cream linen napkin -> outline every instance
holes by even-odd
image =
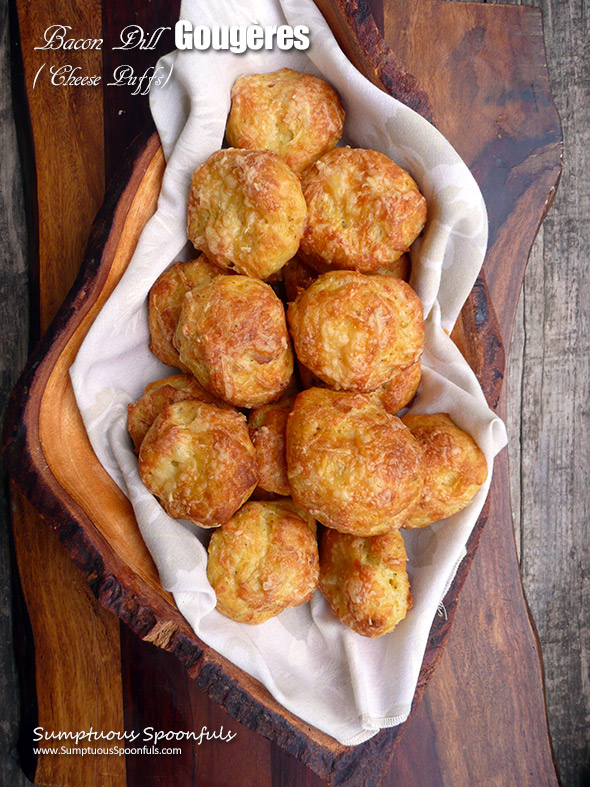
[[[145,227],[128,270],[92,326],[70,371],[76,398],[94,450],[107,471],[132,500],[141,532],[159,569],[162,585],[173,594],[179,609],[202,640],[263,683],[285,708],[345,744],[359,744],[382,728],[403,722],[409,712],[430,628],[439,605],[465,553],[465,545],[487,495],[494,456],[506,444],[505,426],[488,408],[476,378],[446,334],[451,329],[483,263],[487,240],[487,220],[483,201],[475,181],[452,147],[428,122],[369,83],[344,57],[324,20],[310,0],[268,0],[204,3],[184,0],[180,17],[201,25],[307,25],[312,37],[308,52],[259,51],[236,55],[226,51],[175,51],[160,61],[166,72],[174,68],[165,86],[152,88],[151,107],[168,162],[157,212]],[[448,412],[460,427],[472,434],[485,454],[490,472],[488,481],[465,511],[423,530],[405,533],[414,607],[394,632],[375,641],[360,637],[335,620],[318,590],[311,602],[254,627],[234,623],[215,611],[215,596],[206,579],[206,533],[187,523],[169,518],[141,482],[126,428],[126,405],[140,396],[146,384],[172,372],[149,353],[146,299],[151,284],[172,261],[192,257],[186,240],[186,202],[192,170],[222,145],[232,83],[242,73],[269,72],[285,66],[322,75],[339,91],[346,111],[346,141],[355,146],[380,150],[412,173],[429,202],[429,221],[422,238],[412,248],[412,283],[422,300],[427,321],[424,374],[413,412]]]

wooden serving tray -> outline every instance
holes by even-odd
[[[191,678],[236,719],[295,755],[325,780],[334,784],[374,784],[387,769],[406,725],[383,731],[361,746],[346,747],[285,711],[258,683],[200,641],[176,609],[172,597],[161,588],[154,564],[139,534],[129,502],[105,472],[92,452],[75,403],[67,372],[88,329],[127,266],[143,226],[154,211],[165,164],[156,134],[148,133],[137,141],[129,163],[113,182],[94,225],[82,268],[73,288],[14,391],[5,426],[4,457],[11,476],[60,537],[102,605],[113,612],[140,637],[175,655],[183,664]],[[527,255],[539,224],[548,208],[559,177],[561,136],[544,69],[540,16],[532,9],[505,7],[501,21],[496,7],[438,2],[387,2],[380,12],[385,41],[396,44],[396,58],[386,45],[364,3],[335,3],[317,2],[350,59],[373,81],[433,119],[464,157],[478,179],[490,212],[490,247],[483,270],[462,313],[453,336],[479,378],[490,405],[503,414],[504,347],[509,339]],[[497,567],[499,581],[518,582],[507,490],[506,453],[497,460],[490,498],[467,544],[467,554],[445,599],[445,614],[434,619],[414,701],[415,710],[444,651],[459,597],[488,516],[492,516],[494,547],[512,563],[510,571]],[[521,591],[516,585],[512,589],[520,617],[507,622],[506,639],[524,642],[521,656],[526,669],[506,691],[525,692],[531,716],[543,715],[541,670]],[[555,780],[546,728],[541,722],[536,739],[538,771],[549,785]],[[511,52],[506,67],[495,58],[495,51]],[[432,31],[436,31],[439,47],[431,47]],[[469,133],[465,133],[465,118],[469,118]]]

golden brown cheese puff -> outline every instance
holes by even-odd
[[[396,370],[414,364],[420,359],[424,344],[424,328],[423,309],[419,298],[409,285],[400,279],[388,276],[369,276],[353,271],[332,271],[322,275],[288,307],[288,320],[297,357],[305,367],[329,386],[338,390],[369,392],[386,383]]]
[[[248,426],[251,439],[255,448],[258,468],[259,479],[258,486],[264,491],[280,495],[287,496],[291,494],[287,474],[285,438],[287,420],[296,396],[288,396],[275,403],[264,405],[251,411],[248,418]]]
[[[258,480],[255,453],[248,432],[245,416],[230,409],[222,409],[212,404],[191,400],[187,400],[164,406],[142,442],[139,454],[139,472],[144,484],[159,500],[163,508],[170,516],[187,520],[203,527],[216,527],[226,522],[254,491]]]
[[[148,384],[142,397],[134,403],[128,405],[128,430],[137,452],[147,432],[165,405],[184,400],[197,400],[215,404],[227,409],[229,406],[206,391],[192,375],[178,374]]]
[[[411,261],[408,253],[404,253],[403,255],[393,262],[388,265],[371,272],[380,275],[387,275],[399,278],[405,281],[409,281],[411,266]]]
[[[403,526],[405,528],[421,528],[455,514],[468,505],[487,477],[487,465],[485,457],[471,436],[458,428],[446,413],[427,415],[405,415],[402,420],[422,447],[424,454],[424,486],[419,503]]]
[[[231,97],[232,101],[226,129],[228,143],[236,148],[265,149],[276,153],[298,174],[322,155],[335,147],[342,134],[345,114],[336,91],[324,81],[314,76],[285,68],[276,72],[265,74],[245,75],[238,78],[233,86]]]
[[[293,356],[290,344],[283,305],[269,285],[259,280],[243,276],[221,276],[202,289],[189,292],[184,300],[174,341],[182,361],[205,388],[218,397],[238,407],[253,408],[277,399],[289,384],[293,371]]]
[[[394,415],[411,402],[415,395],[421,379],[421,359],[417,362],[405,368],[397,370],[389,381],[374,391],[371,395],[385,410]]]
[[[327,527],[361,536],[377,535],[398,527],[406,520],[420,498],[423,482],[422,452],[416,440],[400,420],[386,412],[366,395],[311,387],[298,395],[287,423],[286,444],[288,474],[293,500]]]
[[[151,342],[149,347],[152,353],[165,364],[187,371],[180,362],[178,353],[172,343],[185,294],[193,288],[205,285],[223,272],[202,254],[198,259],[188,263],[176,262],[160,275],[150,290],[148,302],[148,318]]]
[[[347,148],[335,148],[321,158],[304,173],[302,184],[308,210],[308,217],[299,252],[304,261],[322,271],[327,265],[331,269],[346,269],[369,273],[391,265],[406,251],[423,229],[426,219],[426,202],[410,175],[387,157],[377,151]]]
[[[265,280],[279,270],[297,251],[306,219],[306,206],[298,176],[275,154],[261,150],[242,150],[231,148],[216,152],[193,173],[188,202],[188,218],[187,233],[190,241],[220,267]]]
[[[362,538],[326,529],[322,536],[320,554],[320,588],[335,615],[345,624],[362,636],[378,637],[392,631],[412,606],[412,600],[406,566],[406,551],[401,534],[397,530],[378,536]]]
[[[216,594],[218,611],[237,622],[259,624],[288,608],[305,603],[312,597],[318,584],[319,564],[315,522],[294,506],[291,501],[271,501],[248,502],[229,521],[213,534],[208,548],[209,556],[207,571],[208,578]]]

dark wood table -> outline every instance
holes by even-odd
[[[231,719],[194,686],[174,657],[138,639],[99,606],[64,549],[26,501],[13,490],[13,524],[20,579],[35,642],[33,665],[25,617],[19,615],[24,691],[21,760],[40,784],[234,784],[239,773],[239,784],[321,784],[320,780],[292,757]],[[528,9],[508,9],[437,2],[390,2],[373,4],[373,12],[385,38],[431,96],[436,121],[471,166],[484,191],[492,220],[486,271],[505,346],[509,345],[526,258],[556,178],[557,126],[545,80],[540,15]],[[537,643],[522,594],[510,519],[506,452],[497,465],[489,523],[462,594],[448,648],[423,700],[409,723],[385,781],[389,784],[556,783],[546,727]],[[90,224],[104,196],[105,185],[125,160],[126,146],[148,120],[147,100],[120,88],[58,90],[41,85],[32,91],[32,78],[47,55],[33,50],[48,24],[72,24],[72,3],[55,2],[41,7],[16,2],[25,76],[14,61],[15,78],[24,80],[16,105],[21,141],[36,158],[25,165],[29,188],[27,204],[34,207],[38,236],[32,235],[32,333],[46,330],[78,270]],[[159,729],[225,728],[239,732],[234,743],[184,747],[179,757],[40,757],[33,762],[27,732],[42,719],[47,728],[140,729],[151,724]],[[166,5],[127,4],[124,10],[106,1],[100,4],[76,1],[75,37],[104,37],[104,51],[76,53],[76,62],[88,73],[110,74],[123,57],[140,71],[155,62],[158,52],[113,52],[108,43],[117,40],[121,29],[133,20],[149,31],[176,18],[177,10]],[[16,298],[23,298],[22,281],[10,281]],[[510,277],[502,273],[501,255],[510,257]],[[465,131],[465,117],[472,117],[478,133]],[[159,53],[171,48],[170,39],[162,38]],[[53,63],[73,59],[55,51]],[[506,388],[499,409],[506,414]],[[526,89],[536,85],[541,101]]]

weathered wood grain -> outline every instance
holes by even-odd
[[[101,38],[101,0],[83,0],[73,3],[32,3],[16,0],[21,39],[27,42],[22,51],[32,130],[37,150],[35,169],[39,241],[38,280],[43,297],[40,302],[41,333],[47,328],[76,276],[80,258],[87,240],[87,229],[101,204],[104,192],[104,171],[94,163],[103,157],[103,135],[102,92],[93,88],[54,86],[49,83],[48,70],[51,66],[79,65],[85,75],[101,74],[102,58],[101,51],[92,49],[73,52],[60,50],[43,51],[34,48],[44,44],[44,31],[52,24],[75,25],[75,36],[81,38]],[[55,186],[62,183],[58,199],[60,208],[56,209]],[[50,106],[52,122],[45,121]],[[35,78],[41,66],[42,70],[33,89]]]
[[[87,583],[76,568],[67,552],[59,543],[48,554],[46,530],[56,542],[55,534],[39,525],[37,512],[19,495],[13,494],[12,522],[16,537],[27,535],[26,559],[23,559],[23,547],[17,550],[20,576],[35,638],[35,645],[38,709],[37,725],[48,731],[123,730],[121,695],[121,679],[117,666],[120,658],[118,637],[113,637],[113,618],[99,608]],[[38,756],[34,781],[44,785],[103,785],[107,787],[122,787],[125,783],[125,759],[114,754],[97,757],[88,757],[75,754],[61,755],[47,755]],[[63,604],[62,596],[67,589],[68,607]],[[39,593],[39,579],[45,583],[44,592]],[[72,614],[71,620],[64,619],[64,609]],[[77,745],[65,740],[66,747]]]
[[[397,55],[384,41],[376,20],[382,17],[383,3],[370,2],[366,0],[346,0],[346,2],[334,2],[334,0],[315,0],[340,46],[349,58],[370,81],[381,89],[385,89],[393,96],[432,122],[432,110],[428,93]]]
[[[527,0],[526,4],[542,8],[548,70],[553,96],[560,114],[564,137],[564,170],[555,201],[537,237],[529,259],[515,321],[507,372],[507,422],[510,439],[510,482],[514,527],[525,593],[537,627],[543,655],[548,716],[554,749],[562,782],[565,786],[586,784],[590,779],[590,586],[590,548],[587,536],[590,493],[590,426],[586,394],[590,377],[590,274],[587,261],[590,257],[590,28],[586,3],[581,0]],[[501,0],[518,5],[522,0]]]
[[[8,4],[3,2],[0,6],[0,149],[2,153],[0,160],[0,415],[4,410],[4,406],[26,359],[28,350],[28,279],[26,261],[27,236],[20,162],[15,129],[11,91],[11,55]],[[22,631],[14,633],[11,602],[17,591],[18,580],[11,569],[10,548],[9,504],[2,461],[0,459],[0,784],[24,787],[28,782],[17,762],[21,699],[25,703],[26,697],[20,695],[16,678],[16,669],[13,648]]]
[[[520,316],[511,351],[511,420],[515,442],[512,482],[520,506],[515,511],[520,536],[521,566],[524,587],[538,630],[544,656],[547,702],[554,747],[564,785],[585,784],[590,778],[590,545],[587,535],[590,507],[590,419],[588,413],[588,386],[590,378],[590,136],[590,28],[587,3],[578,0],[534,2],[544,10],[547,57],[552,89],[562,120],[565,147],[562,185],[531,259],[523,287]]]
[[[125,691],[126,729],[137,730],[149,726],[162,730],[194,730],[198,736],[203,729],[210,732],[216,731],[226,736],[229,731],[235,736],[231,741],[223,743],[205,738],[197,747],[188,742],[169,744],[181,747],[181,753],[170,757],[128,756],[127,761],[129,785],[173,785],[177,787],[191,787],[195,785],[230,785],[239,781],[240,787],[277,787],[271,769],[271,748],[278,748],[234,720],[217,705],[209,701],[202,690],[193,690],[194,682],[186,679],[186,672],[180,661],[171,654],[142,641],[124,626],[122,630],[122,663]],[[304,765],[291,758],[303,773],[311,774]],[[153,675],[161,676],[154,686]],[[304,782],[296,781],[293,783],[303,787]]]
[[[578,1],[526,0],[543,11],[548,70],[553,95],[561,118],[564,137],[564,168],[561,187],[532,249],[516,314],[507,373],[507,422],[510,439],[510,482],[514,527],[525,593],[536,623],[543,654],[547,705],[552,741],[563,785],[582,785],[590,780],[590,616],[589,548],[587,534],[590,480],[589,425],[586,393],[590,376],[589,274],[587,262],[590,256],[590,178],[588,164],[590,133],[590,34],[586,4]],[[502,0],[511,4],[520,4],[520,0]]]

